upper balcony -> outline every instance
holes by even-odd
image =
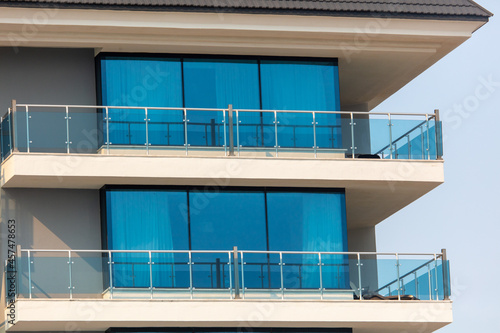
[[[373,226],[439,185],[443,182],[442,139],[439,113],[413,114],[350,112],[260,110],[241,110],[230,106],[226,109],[155,108],[143,107],[47,105],[14,104],[1,122],[2,168],[2,188],[77,188],[98,189],[105,185],[168,185],[310,187],[345,188],[347,195],[348,228]]]

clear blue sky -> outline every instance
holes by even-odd
[[[437,108],[441,110],[444,135],[445,183],[377,226],[377,250],[381,252],[439,252],[441,248],[446,248],[451,262],[452,296],[454,303],[454,323],[442,329],[440,333],[500,332],[500,118],[500,0],[476,0],[477,3],[496,14],[486,25],[474,33],[472,37],[375,109],[380,112],[408,112],[425,113]],[[496,83],[488,85],[491,91],[481,88],[477,93],[477,88],[484,80]]]

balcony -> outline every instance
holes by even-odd
[[[227,251],[146,251],[52,250],[18,249],[18,257],[14,264],[6,267],[8,286],[16,285],[16,299],[6,301],[14,303],[19,314],[15,323],[7,326],[8,330],[20,331],[32,328],[60,329],[65,320],[76,322],[82,329],[101,330],[116,326],[181,327],[187,325],[196,326],[198,321],[206,326],[230,327],[241,323],[241,313],[267,312],[260,321],[266,326],[299,325],[297,327],[353,327],[385,332],[400,329],[402,323],[415,326],[422,319],[412,314],[433,311],[433,318],[425,318],[425,327],[421,332],[430,332],[449,323],[451,319],[449,272],[445,251],[437,254],[360,253],[344,252],[243,251],[235,249]],[[134,316],[123,316],[125,309],[134,309]],[[93,320],[87,319],[87,309],[95,314]],[[141,323],[132,320],[141,316]]]
[[[399,159],[412,160],[436,160],[442,158],[442,137],[438,111],[431,114],[413,114],[319,111],[243,110],[233,109],[231,105],[226,109],[199,109],[107,106],[41,105],[15,104],[1,120],[2,162],[13,152],[38,153],[130,155],[275,157],[345,159],[350,158]]]

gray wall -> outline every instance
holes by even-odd
[[[96,99],[94,49],[23,48],[18,49],[3,47],[0,51],[0,115],[5,114],[13,99],[22,104],[88,105],[96,105]],[[37,108],[33,107],[29,109],[31,117],[29,121],[30,147],[31,152],[41,151],[48,152],[66,152],[66,121],[64,108]],[[72,152],[87,153],[93,153],[97,148],[97,117],[95,109],[70,109],[69,132]],[[16,146],[19,151],[26,151],[27,143],[27,120],[24,108],[19,108],[15,119],[16,125]]]
[[[7,255],[6,251],[7,220],[16,219],[16,243],[25,249],[101,249],[99,194],[98,190],[27,189],[9,189],[1,191],[1,215],[0,230],[2,235],[0,252],[3,263]],[[32,290],[34,296],[39,296],[44,293],[55,297],[59,296],[67,297],[69,276],[66,253],[52,254],[37,252],[33,254],[34,262],[31,267],[33,279],[38,281]],[[76,287],[74,291],[75,295],[82,294],[90,295],[102,292],[102,259],[100,255],[94,254],[90,255],[76,254],[73,260],[74,264],[73,269],[74,276],[73,282]],[[18,270],[20,292],[27,295],[27,260],[23,259]]]

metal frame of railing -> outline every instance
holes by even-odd
[[[431,160],[429,133],[430,129],[429,122],[433,120],[439,121],[439,110],[435,110],[433,114],[425,113],[378,113],[366,112],[283,110],[235,109],[230,105],[226,108],[187,108],[165,107],[115,106],[83,105],[18,104],[14,99],[7,114],[2,117],[2,123],[4,118],[10,115],[9,132],[11,137],[10,150],[14,152],[17,146],[14,133],[16,126],[13,122],[18,121],[13,115],[22,107],[26,120],[26,149],[30,154],[30,121],[31,117],[30,112],[37,112],[32,108],[53,108],[60,109],[65,114],[66,128],[66,134],[65,149],[67,154],[71,153],[70,121],[71,115],[70,109],[79,109],[100,110],[103,114],[104,132],[103,144],[108,155],[112,146],[110,139],[110,124],[115,123],[110,116],[110,110],[142,110],[144,114],[145,136],[145,146],[146,154],[149,155],[151,147],[149,124],[152,123],[149,111],[160,110],[182,111],[183,120],[179,123],[184,126],[184,141],[183,146],[188,156],[190,144],[189,145],[188,130],[189,122],[188,113],[195,111],[222,112],[222,123],[217,125],[223,125],[223,144],[219,148],[224,148],[224,156],[235,156],[235,149],[239,157],[241,149],[246,149],[240,143],[240,125],[240,113],[271,113],[274,117],[272,123],[260,125],[274,128],[274,146],[266,146],[248,147],[275,151],[275,157],[279,157],[279,153],[291,149],[303,149],[313,152],[315,159],[320,151],[333,151],[351,152],[351,158],[356,158],[357,149],[355,131],[356,121],[361,119],[357,116],[380,116],[387,117],[388,127],[389,144],[374,154],[383,154],[384,150],[389,150],[388,159],[398,158],[394,154],[397,150],[397,142],[423,125],[421,123],[395,140],[392,139],[393,133],[393,116],[425,117],[424,123],[427,137],[425,148],[422,142],[422,155],[426,160]],[[313,147],[304,147],[282,148],[278,140],[278,134],[280,126],[294,126],[292,125],[279,125],[279,115],[285,113],[305,113],[311,115],[311,124],[313,139]],[[317,140],[317,130],[323,126],[317,123],[317,114],[338,114],[349,121],[351,146],[349,148],[335,147],[332,140],[332,147],[319,147]],[[439,140],[436,139],[436,158],[440,159]],[[236,132],[236,147],[234,147],[234,132]],[[411,160],[411,150],[407,158]],[[341,127],[337,125],[330,125],[336,127]]]
[[[328,266],[326,258],[330,256],[339,256],[344,261],[350,257],[355,258],[357,274],[357,285],[353,291],[360,300],[364,300],[362,267],[364,260],[362,256],[374,257],[383,256],[394,257],[397,275],[396,279],[388,283],[369,294],[377,293],[395,284],[399,301],[404,294],[404,283],[403,279],[414,274],[416,284],[417,278],[416,272],[426,266],[429,267],[429,300],[439,300],[438,279],[438,260],[442,260],[443,278],[442,292],[444,301],[449,299],[448,271],[446,250],[444,248],[441,253],[388,253],[366,252],[325,252],[303,251],[248,251],[240,250],[236,247],[229,251],[175,250],[66,250],[44,249],[22,249],[18,247],[18,260],[26,257],[27,263],[28,298],[33,299],[34,282],[32,276],[33,253],[57,253],[65,255],[56,258],[66,258],[68,266],[68,293],[69,299],[73,299],[73,270],[74,258],[82,258],[78,254],[99,254],[107,259],[106,267],[101,274],[107,274],[109,285],[107,289],[112,300],[115,289],[126,288],[114,285],[114,264],[131,264],[126,262],[114,262],[117,254],[145,254],[148,261],[140,264],[148,266],[149,276],[149,287],[140,287],[149,291],[149,298],[154,299],[154,292],[156,288],[153,283],[153,268],[155,264],[153,255],[160,254],[186,254],[189,262],[181,264],[188,265],[189,287],[177,289],[188,291],[190,300],[194,298],[195,287],[193,283],[193,256],[200,254],[215,254],[223,256],[227,255],[228,288],[225,288],[225,284],[210,289],[227,290],[229,299],[244,298],[249,289],[245,284],[245,267],[249,266],[245,260],[249,255],[256,254],[268,255],[268,260],[262,265],[270,265],[269,256],[274,255],[279,257],[279,262],[273,263],[273,267],[279,266],[280,288],[259,288],[255,290],[273,290],[281,295],[280,299],[285,299],[285,293],[287,289],[284,283],[284,266],[289,265],[291,261],[284,260],[284,256],[291,255],[306,255],[317,256],[317,262],[305,264],[311,267],[318,266],[319,288],[319,299],[324,300],[324,294],[331,289],[325,287],[323,271]],[[400,274],[400,261],[402,256],[418,257],[427,256],[432,259],[406,273]],[[431,291],[431,282],[430,265],[434,264],[435,290]],[[345,262],[339,262],[329,265],[334,266],[343,265],[345,270]],[[211,265],[213,262],[201,262],[201,265]],[[347,271],[354,269],[347,264]],[[310,290],[307,288],[299,288],[298,290]],[[241,287],[239,277],[241,273]],[[173,286],[166,289],[175,289]],[[211,282],[214,276],[210,276]]]

